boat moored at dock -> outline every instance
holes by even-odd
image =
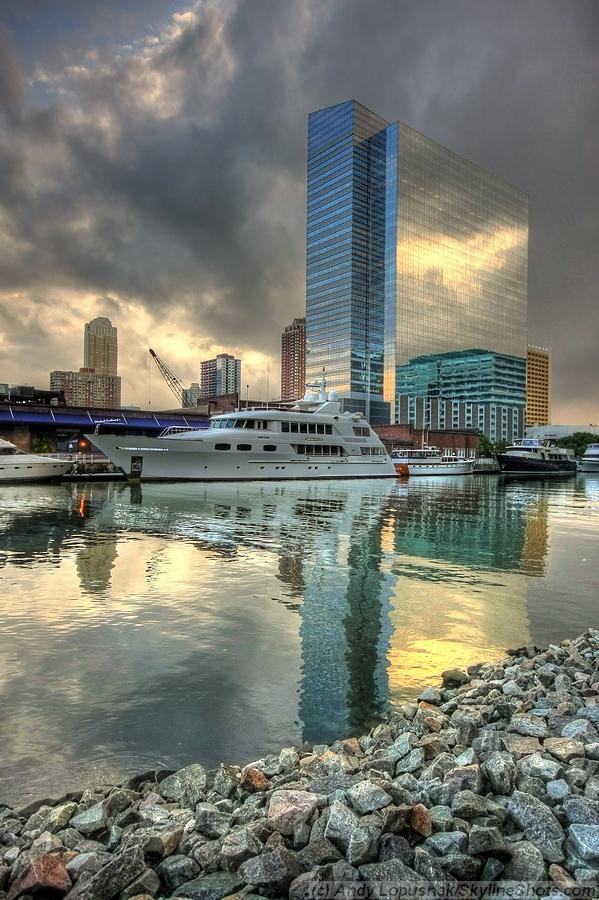
[[[290,407],[271,407],[244,409],[212,417],[210,427],[204,429],[168,430],[156,438],[91,433],[87,438],[129,477],[150,480],[188,481],[322,479],[396,477],[396,471],[384,446],[361,413],[342,412],[336,393],[332,391],[326,399],[323,390],[318,398],[309,394]]]
[[[455,455],[446,453],[435,447],[424,447],[419,449],[415,448],[400,449],[392,451],[391,458],[398,474],[407,476],[473,475],[475,462],[474,458],[462,458]]]
[[[534,438],[524,438],[515,442],[502,453],[498,454],[498,459],[502,473],[520,475],[571,475],[576,473],[576,460],[572,449],[559,447],[551,441]]]
[[[593,443],[588,445],[587,446],[584,454],[578,461],[577,466],[580,473],[599,473],[599,443]]]
[[[33,482],[53,480],[61,477],[72,469],[74,462],[54,457],[27,453],[18,449],[15,445],[8,441],[0,439],[0,483]]]

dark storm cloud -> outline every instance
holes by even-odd
[[[597,291],[599,111],[598,8],[594,0],[522,2],[336,0],[326,3],[241,0],[178,7],[178,18],[158,21],[155,6],[126,3],[128,18],[118,20],[117,48],[106,47],[106,4],[89,4],[84,26],[63,41],[59,27],[35,66],[27,54],[30,96],[24,105],[20,66],[13,52],[0,53],[0,101],[9,117],[0,146],[0,200],[5,211],[0,236],[0,291],[35,297],[80,291],[115,296],[121,304],[140,304],[157,323],[168,315],[214,344],[277,353],[280,328],[304,307],[305,160],[306,116],[310,110],[355,97],[391,121],[399,118],[530,193],[530,339],[553,346],[557,417],[598,417],[594,387],[599,317]],[[26,45],[16,12],[8,22],[20,48]],[[35,31],[35,10],[29,5],[27,27]],[[60,0],[60,13],[66,17],[68,2]]]

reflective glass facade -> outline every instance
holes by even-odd
[[[385,411],[380,394],[390,406],[391,421],[397,421],[398,368],[417,356],[478,348],[526,359],[528,202],[524,193],[404,124],[390,124],[352,100],[314,113],[309,118],[307,259],[307,378],[315,381],[326,366],[327,382],[351,400],[352,408],[364,410],[369,396],[371,421],[378,422]]]
[[[307,220],[307,343],[306,376],[308,382],[318,382],[325,367],[328,388],[339,390],[348,408],[363,411],[374,422],[387,420],[388,410],[383,401],[383,351],[385,248],[386,121],[355,102],[348,102],[310,114],[309,119]]]
[[[442,399],[514,404],[524,408],[526,401],[526,360],[517,357],[480,350],[463,351],[413,358],[406,366],[398,366],[396,370],[396,382],[397,396],[406,395],[413,397],[434,397]]]

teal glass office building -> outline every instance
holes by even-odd
[[[526,360],[527,314],[528,202],[525,193],[401,122],[391,123],[352,100],[310,114],[308,132],[307,241],[307,381],[318,381],[324,367],[328,386],[339,391],[346,408],[363,411],[374,424],[398,420],[399,370],[415,357],[478,349]]]

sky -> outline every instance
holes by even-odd
[[[305,197],[307,116],[310,111],[354,97],[390,121],[401,120],[526,191],[530,198],[529,265],[529,341],[552,349],[552,421],[566,423],[599,422],[599,4],[592,0],[224,0],[0,0],[0,381],[47,386],[50,369],[78,369],[83,363],[83,325],[95,315],[108,315],[118,327],[124,403],[158,407],[174,404],[147,352],[151,345],[186,384],[199,379],[199,361],[223,350],[240,355],[251,398],[277,396],[281,330],[305,309]]]

